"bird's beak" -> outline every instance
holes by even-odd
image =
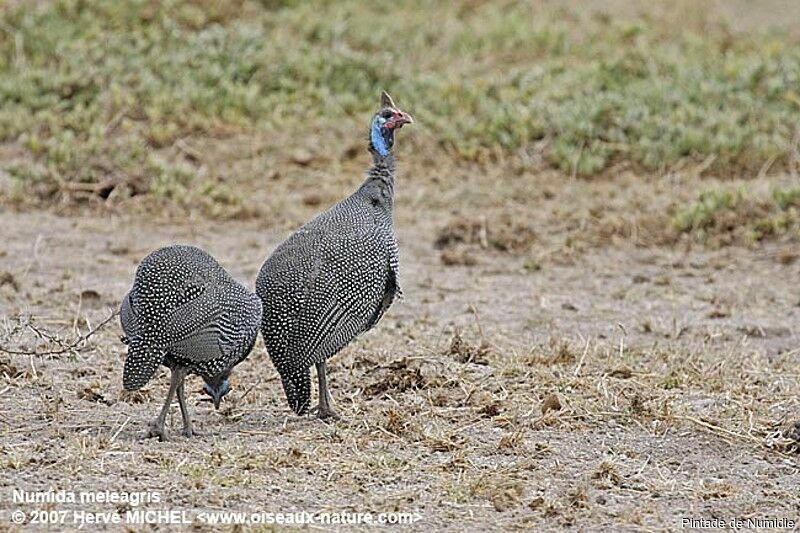
[[[401,115],[401,116],[396,122],[396,127],[399,128],[403,126],[405,124],[411,124],[415,123],[413,117],[409,114],[405,112],[400,111]]]

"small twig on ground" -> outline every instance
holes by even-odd
[[[88,339],[110,322],[119,314],[119,311],[115,311],[94,328],[90,328],[88,332],[79,336],[69,343],[65,343],[51,334],[43,331],[30,324],[27,325],[36,335],[60,346],[58,349],[54,349],[42,351],[28,350],[15,350],[0,346],[0,351],[12,355],[34,355],[39,356],[64,354],[82,348]]]
[[[764,179],[774,163],[777,159],[777,155],[773,155],[763,164],[757,175],[757,180],[760,181]]]
[[[184,138],[180,138],[175,141],[174,145],[177,149],[189,159],[194,162],[198,162],[202,160],[202,154],[196,149],[187,143]]]
[[[245,399],[246,396],[257,386],[261,384],[262,380],[260,378],[256,383],[252,385],[244,391],[244,393],[237,399],[237,403],[240,402]]]
[[[718,157],[714,154],[711,154],[701,163],[692,170],[692,174],[697,177],[702,177],[702,174],[711,167]]]
[[[577,378],[585,361],[589,348],[591,339],[587,338],[582,354],[578,362],[574,371],[574,376]]]
[[[63,341],[54,335],[40,329],[32,324],[28,324],[27,327],[36,334],[39,338],[50,342],[58,345],[63,348],[65,345]]]
[[[760,442],[760,440],[750,435],[733,431],[712,423],[700,419],[692,416],[684,415],[678,415],[676,418],[691,422],[719,436],[733,438],[755,442]]]
[[[115,440],[131,419],[130,415],[127,418],[120,426],[111,437],[109,442],[114,442]]]

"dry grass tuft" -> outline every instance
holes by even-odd
[[[373,374],[377,374],[365,388],[365,394],[370,397],[379,397],[389,392],[395,393],[410,390],[422,390],[436,385],[438,380],[433,377],[429,378],[423,375],[422,365],[419,361],[405,358],[391,362],[387,365],[374,369]]]
[[[441,252],[440,257],[441,262],[446,266],[474,266],[478,264],[478,260],[473,251],[463,248],[446,248]]]
[[[607,489],[613,487],[617,487],[622,485],[623,478],[618,472],[615,464],[609,461],[603,461],[595,472],[591,474],[591,479],[596,480],[596,484],[599,488],[603,488]]]
[[[471,363],[485,365],[489,365],[489,356],[493,353],[491,348],[484,338],[478,347],[464,340],[459,329],[456,329],[451,340],[450,345],[446,354],[452,357],[460,363]]]
[[[576,354],[569,339],[551,337],[548,341],[547,349],[542,353],[538,351],[533,354],[532,359],[532,363],[546,366],[567,364],[574,363],[577,359]]]
[[[537,240],[537,236],[532,226],[525,220],[521,220],[509,213],[502,213],[491,218],[484,216],[473,218],[468,218],[464,216],[456,216],[438,232],[434,244],[435,248],[446,251],[447,255],[443,252],[443,261],[451,261],[458,257],[470,258],[466,251],[476,252],[480,250],[487,250],[518,255],[528,252]],[[454,248],[461,253],[453,252]]]
[[[546,416],[548,412],[553,411],[560,411],[562,408],[561,402],[556,394],[549,394],[542,403],[541,408],[542,416]]]

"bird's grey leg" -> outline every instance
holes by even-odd
[[[165,421],[171,404],[179,385],[181,385],[185,376],[185,371],[178,368],[176,369],[171,369],[171,381],[170,386],[165,403],[159,415],[150,425],[148,437],[158,437],[160,441],[168,441],[167,432],[165,428]]]
[[[177,388],[177,395],[182,416],[183,422],[183,433],[185,437],[199,436],[203,434],[193,428],[185,398],[184,382],[183,378]]]
[[[319,403],[315,411],[318,418],[322,419],[331,418],[339,419],[340,417],[336,411],[331,407],[332,399],[327,387],[326,368],[325,362],[320,363],[316,363],[318,381]]]

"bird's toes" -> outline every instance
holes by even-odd
[[[168,434],[164,426],[155,421],[150,424],[150,426],[146,438],[158,438],[160,442],[165,442],[169,440]]]
[[[321,420],[341,420],[341,416],[335,411],[331,409],[325,411],[318,415]]]
[[[334,410],[331,407],[318,404],[309,411],[309,414],[316,417],[321,420],[329,420],[327,419],[338,420],[342,417]]]
[[[191,427],[184,427],[183,432],[183,436],[187,438],[197,437],[201,437],[205,436],[205,433],[197,430]]]
[[[789,438],[790,438],[800,443],[800,420],[799,420],[795,422],[793,429],[789,431]]]
[[[165,442],[169,441],[169,437],[167,431],[165,430],[150,429],[146,437],[149,438],[157,438],[161,442]]]

